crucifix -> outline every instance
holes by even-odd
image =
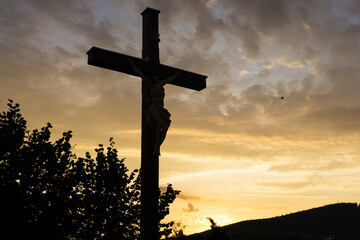
[[[167,83],[199,91],[206,87],[206,76],[160,64],[159,53],[159,45],[158,16],[161,11],[149,8],[147,8],[140,14],[143,16],[142,51],[142,59],[115,52],[95,47],[93,47],[87,52],[88,58],[88,64],[140,77],[142,78],[142,102],[141,145],[141,205],[140,228],[140,239],[145,240],[159,240],[158,230],[159,222],[158,208],[159,202],[159,165],[160,145],[164,141],[170,122],[170,114],[164,107],[164,99],[165,95],[163,86]]]

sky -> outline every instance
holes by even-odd
[[[175,0],[61,0],[0,0],[0,110],[5,111],[8,97],[18,103],[30,129],[40,128],[48,122],[53,124],[52,139],[57,140],[64,131],[73,130],[74,152],[83,157],[87,150],[95,156],[94,148],[101,143],[107,144],[110,137],[114,138],[120,157],[126,158],[125,162],[129,169],[140,168],[141,80],[136,77],[88,65],[86,51],[95,46],[141,58],[142,11],[147,7],[159,9],[160,53],[161,63],[208,76],[206,89],[199,92],[171,85],[166,86],[165,108],[169,110],[172,122],[166,139],[161,148],[160,169],[160,186],[170,183],[181,192],[171,208],[171,213],[167,219],[182,223],[186,234],[208,229],[210,224],[206,217],[212,217],[220,226],[244,220],[271,217],[337,202],[358,202],[360,197],[360,67],[360,1],[342,0]]]

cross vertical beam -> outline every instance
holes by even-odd
[[[150,8],[146,8],[141,14],[143,16],[143,20],[142,47],[143,47],[142,52],[142,59],[147,60],[152,64],[158,64],[160,63],[159,54],[159,41],[160,43],[158,24],[158,16],[160,12],[159,10],[154,9]]]
[[[141,207],[140,230],[140,240],[159,240],[159,231],[158,227],[159,223],[159,215],[158,211],[159,207],[159,157],[153,154],[155,143],[155,132],[150,128],[146,118],[146,111],[150,104],[149,87],[146,81],[142,79],[142,115],[141,150]],[[159,54],[159,47],[158,16],[160,11],[148,8],[142,12],[143,20],[143,40],[142,59],[146,60],[153,65],[157,65],[160,63]]]
[[[159,53],[159,47],[158,16],[160,11],[148,8],[142,12],[143,18],[143,42],[142,59],[96,47],[92,47],[87,53],[88,57],[88,64],[99,67],[120,72],[139,77],[143,76],[147,76],[151,79],[156,76],[163,80],[168,79],[176,75],[177,77],[170,84],[199,91],[206,88],[206,76],[165,65],[160,64]],[[154,153],[155,145],[155,131],[149,126],[147,116],[147,111],[150,105],[154,105],[154,101],[150,98],[148,82],[142,79],[142,118],[141,149],[141,198],[140,237],[141,240],[158,240],[159,238],[159,179],[159,157]],[[136,65],[138,71],[133,67]],[[167,111],[164,107],[163,110]]]

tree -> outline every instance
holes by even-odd
[[[1,232],[0,238],[13,239],[81,239],[137,239],[139,235],[140,209],[140,187],[141,181],[138,169],[130,173],[124,164],[125,159],[119,159],[112,137],[107,148],[101,145],[96,149],[96,157],[94,160],[88,152],[84,158],[78,157],[72,152],[73,148],[70,143],[72,136],[72,131],[65,132],[61,138],[53,143],[50,139],[52,125],[49,123],[40,130],[27,131],[26,121],[20,113],[19,104],[15,104],[9,99],[8,111],[0,113],[0,228]],[[169,212],[169,207],[179,193],[169,184],[165,192],[160,194],[159,203],[159,215],[162,220]],[[169,236],[174,222],[160,224],[159,231],[162,236]]]
[[[181,224],[181,222],[178,222],[173,225],[171,235],[167,238],[165,239],[175,240],[173,239],[182,240],[186,240],[187,238],[185,234],[184,235],[184,230],[186,227],[186,226]]]
[[[210,220],[211,226],[211,234],[209,238],[211,240],[226,240],[228,239],[225,233],[226,231],[223,229],[218,225],[216,223],[211,217],[208,217],[209,222]]]

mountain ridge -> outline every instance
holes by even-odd
[[[225,233],[229,240],[255,240],[264,239],[268,240],[273,239],[280,240],[284,239],[299,240],[320,240],[329,239],[330,233],[334,234],[336,240],[360,240],[360,206],[356,203],[336,203],[319,207],[279,216],[268,218],[242,221],[221,227]],[[211,239],[211,229],[204,232],[190,235],[188,239],[198,240],[203,239]]]

